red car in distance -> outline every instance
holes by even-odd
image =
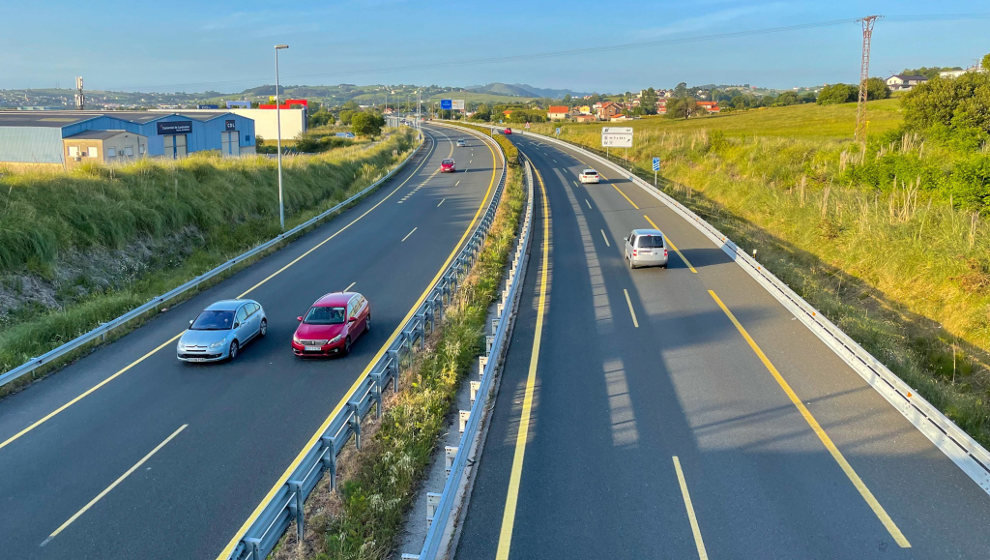
[[[292,347],[294,354],[298,356],[321,356],[346,355],[357,338],[370,330],[370,304],[362,294],[355,292],[335,292],[326,294],[313,303],[306,315],[297,317],[300,322],[293,336]]]
[[[452,159],[443,159],[441,165],[440,172],[444,173],[449,172],[456,172],[455,165],[455,161]]]
[[[504,131],[504,135],[511,135],[512,133],[512,132],[511,128],[505,128]]]

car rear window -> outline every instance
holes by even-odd
[[[663,240],[662,236],[656,235],[641,235],[638,239],[638,248],[663,248],[664,246]]]
[[[588,170],[590,171],[585,171],[584,174],[587,175],[592,176],[597,175],[597,172],[592,170]]]
[[[323,325],[340,324],[345,322],[345,307],[325,307],[318,306],[310,308],[303,322],[307,324]]]

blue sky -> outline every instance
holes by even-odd
[[[10,3],[1,10],[4,21],[0,42],[0,89],[71,87],[75,75],[83,75],[87,90],[231,92],[274,82],[273,44],[287,42],[291,47],[279,55],[280,82],[285,85],[364,84],[384,83],[465,86],[494,82],[520,83],[581,91],[616,92],[677,84],[742,83],[778,88],[858,81],[861,32],[856,22],[811,26],[796,30],[718,37],[724,34],[881,15],[873,36],[871,75],[886,76],[908,67],[972,65],[990,50],[990,2],[980,1],[753,1],[695,0],[691,2],[655,0],[540,2],[509,0],[491,3],[380,0],[298,1],[281,3],[244,0],[237,2],[72,2],[43,0],[45,10],[30,2]],[[548,56],[532,55],[580,50],[576,53]]]

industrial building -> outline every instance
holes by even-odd
[[[87,161],[106,163],[124,162],[141,157],[181,158],[193,152],[214,150],[229,156],[255,153],[255,127],[252,119],[226,111],[171,112],[167,113],[99,111],[0,111],[0,164],[10,168],[68,168]]]
[[[267,141],[275,141],[278,134],[277,122],[280,117],[281,122],[281,139],[298,139],[307,129],[307,121],[308,101],[304,99],[286,99],[280,106],[280,116],[276,112],[274,104],[263,104],[256,108],[244,107],[243,104],[251,105],[249,102],[228,101],[228,111],[237,115],[252,119],[255,124],[255,134]],[[210,108],[183,110],[184,113],[193,114],[211,112]]]

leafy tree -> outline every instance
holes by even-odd
[[[885,81],[881,78],[876,77],[868,78],[866,83],[867,91],[867,99],[870,100],[885,99],[890,97],[891,92]]]
[[[354,132],[359,135],[375,137],[381,134],[381,130],[385,124],[385,120],[381,115],[371,112],[360,112],[353,115],[351,119],[351,127]]]
[[[952,80],[934,79],[914,87],[902,99],[902,105],[905,111],[905,122],[910,129],[923,130],[936,126],[940,126],[956,132],[975,129],[990,133],[990,73],[976,73],[970,72]]]
[[[658,99],[657,92],[651,87],[642,92],[640,100],[640,108],[643,114],[651,115],[656,114],[656,106]]]
[[[858,92],[856,86],[840,83],[825,86],[819,93],[817,99],[817,104],[824,105],[850,102],[856,100]]]
[[[982,68],[988,72],[990,72],[990,52],[983,57],[981,62]]]
[[[342,125],[351,125],[353,116],[358,112],[356,110],[347,110],[341,110],[339,114],[339,119]]]

